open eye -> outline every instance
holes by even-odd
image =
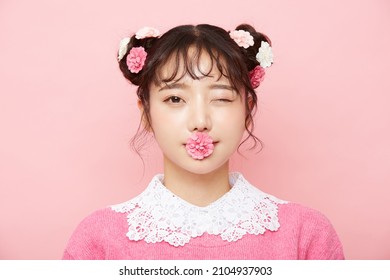
[[[185,100],[183,100],[183,99],[177,96],[171,96],[169,97],[163,101],[166,102],[177,104]]]

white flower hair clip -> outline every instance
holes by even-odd
[[[261,44],[260,49],[259,47],[258,52],[256,55],[256,59],[260,64],[261,65],[257,65],[254,69],[249,72],[250,81],[253,88],[257,88],[263,80],[264,78],[265,73],[264,69],[271,66],[273,62],[273,56],[272,49],[268,42],[262,41]]]
[[[234,30],[229,33],[229,34],[232,39],[238,44],[238,46],[245,48],[245,49],[249,47],[254,45],[254,39],[252,35],[247,31],[241,30]]]
[[[266,68],[271,66],[273,62],[273,56],[272,49],[268,42],[262,41],[261,44],[260,49],[259,47],[258,52],[256,55],[256,60],[261,64],[259,65],[263,68]]]
[[[125,55],[127,51],[127,47],[130,41],[130,39],[131,38],[128,37],[124,38],[120,41],[118,55],[118,61],[120,61]]]

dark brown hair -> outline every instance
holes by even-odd
[[[217,67],[221,75],[227,77],[234,89],[238,92],[244,92],[244,98],[246,106],[246,121],[245,126],[249,135],[240,145],[252,137],[253,143],[250,149],[254,149],[259,142],[262,148],[262,143],[253,133],[253,117],[257,107],[257,95],[250,82],[249,71],[253,70],[259,63],[256,59],[256,54],[263,40],[271,45],[269,38],[263,34],[256,31],[252,26],[245,24],[238,25],[235,29],[247,31],[254,37],[254,45],[247,48],[239,47],[226,30],[216,26],[205,24],[198,25],[184,25],[173,28],[165,33],[159,38],[146,38],[139,40],[133,35],[127,47],[127,54],[131,48],[142,46],[148,54],[143,69],[138,73],[130,72],[126,63],[126,55],[118,63],[124,76],[132,83],[138,86],[137,95],[144,108],[142,119],[145,121],[145,125],[150,127],[150,107],[149,100],[151,83],[158,84],[174,80],[178,80],[186,74],[190,75],[193,79],[200,79],[194,72],[199,69],[199,62],[201,54],[205,53],[209,55],[212,65],[208,73],[201,73],[205,76],[209,75],[213,67]],[[138,130],[132,141],[133,147],[138,153],[144,142],[138,140],[149,133],[140,124]],[[167,78],[162,78],[159,74],[161,69],[172,58],[176,63],[176,70]],[[185,65],[183,73],[178,73],[181,62]],[[190,47],[194,49],[189,58],[189,51]]]

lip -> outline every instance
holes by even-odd
[[[211,143],[214,145],[214,146],[219,143],[219,141],[215,141]],[[183,143],[183,146],[186,146],[186,143]]]

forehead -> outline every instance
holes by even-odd
[[[203,49],[198,49],[192,45],[187,51],[177,52],[171,54],[166,61],[159,66],[156,72],[156,76],[155,83],[158,84],[179,80],[186,76],[190,76],[193,79],[199,79],[203,77],[212,77],[221,80],[227,80],[230,82],[228,75],[225,59],[215,51]]]

